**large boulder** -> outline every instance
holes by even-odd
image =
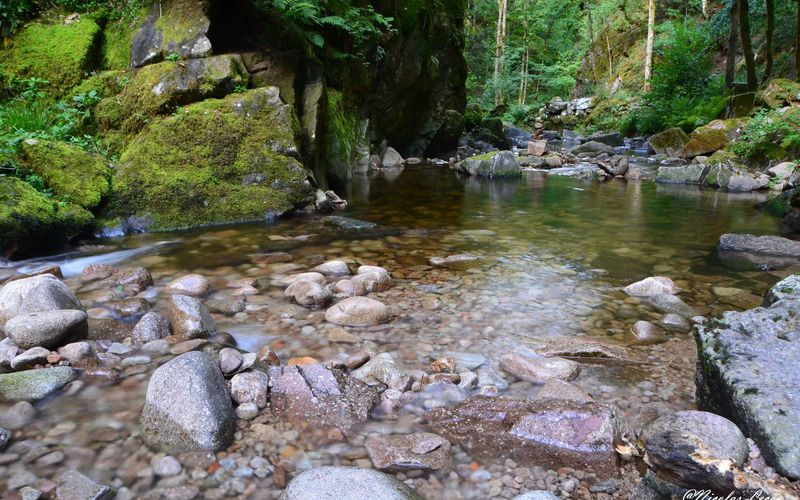
[[[7,321],[4,327],[6,336],[11,339],[19,349],[28,349],[38,346],[52,349],[74,340],[85,338],[88,332],[88,318],[86,312],[79,310],[53,310],[19,315]]]
[[[739,128],[742,122],[740,119],[730,119],[728,120],[715,120],[703,126],[696,129],[689,134],[688,141],[679,155],[685,158],[691,158],[702,155],[708,155],[722,149],[726,148],[739,134]]]
[[[233,437],[235,419],[230,397],[222,374],[216,361],[206,353],[195,351],[182,354],[158,368],[152,375],[148,385],[144,408],[140,420],[142,436],[146,443],[156,449],[169,453],[179,453],[189,451],[218,451],[229,445]]]
[[[16,280],[6,284],[0,290],[0,324],[16,316],[33,313],[67,309],[83,311],[83,306],[65,284],[51,274],[44,274]]]
[[[671,157],[679,156],[682,152],[689,141],[689,137],[681,128],[671,128],[650,137],[648,143],[651,149],[657,154],[664,154]]]
[[[89,153],[78,147],[64,143],[29,139],[21,143],[21,158],[24,166],[41,177],[54,194],[61,196],[86,209],[93,210],[110,194],[111,188],[110,183],[111,171],[106,160],[97,155]]]
[[[292,107],[282,103],[277,87],[265,87],[229,96],[221,100],[211,99],[188,106],[180,114],[153,120],[123,154],[115,174],[110,214],[120,216],[138,216],[151,220],[150,229],[168,229],[224,222],[265,220],[290,211],[313,200],[314,192],[307,178],[309,173],[297,159],[298,150],[295,144],[295,117]]]
[[[458,164],[458,169],[463,172],[469,175],[490,178],[508,178],[519,177],[522,173],[515,154],[509,151],[494,151],[480,155],[467,158]]]
[[[696,327],[694,331],[698,346],[697,390],[699,406],[724,415],[740,426],[747,436],[755,440],[768,463],[783,475],[795,480],[800,479],[800,447],[797,440],[800,435],[800,401],[796,396],[800,390],[800,373],[795,368],[800,361],[800,276],[794,275],[776,284],[767,295],[764,306],[742,312],[726,312],[718,319],[712,319]]]
[[[268,375],[271,386],[270,402],[272,411],[277,415],[300,427],[325,428],[336,428],[347,433],[352,427],[367,420],[370,411],[377,402],[377,392],[359,380],[348,376],[338,370],[328,368],[319,363],[308,363],[302,365],[276,366],[270,367]]]
[[[417,500],[422,500],[421,496],[394,477],[371,469],[365,469],[353,467],[324,466],[314,468],[301,473],[289,483],[280,498],[282,500],[328,500],[332,498],[347,499]]]
[[[779,236],[760,236],[745,234],[725,234],[720,237],[718,248],[718,255],[723,262],[734,267],[766,270],[771,269],[779,269],[797,265],[800,261],[800,242]]]
[[[237,86],[247,85],[248,74],[240,56],[228,54],[201,59],[195,59],[182,62],[166,61],[142,68],[134,73],[130,81],[118,95],[106,98],[98,104],[96,115],[101,125],[106,128],[122,129],[126,133],[134,133],[140,131],[154,116],[173,113],[175,108],[213,97],[221,98],[233,92]]]
[[[52,368],[35,369],[0,375],[0,401],[36,401],[46,398],[77,378],[77,372],[69,367],[61,366]]]
[[[207,14],[208,2],[204,0],[166,0],[153,4],[149,15],[138,30],[133,39],[131,61],[132,67],[139,67],[161,61],[172,53],[185,58],[201,58],[211,54],[211,43],[207,36],[210,24]]]
[[[781,108],[787,106],[796,106],[800,105],[800,83],[791,80],[777,78],[779,79],[772,79],[757,95],[758,100],[762,102],[770,108],[775,109]]]
[[[53,249],[68,243],[91,227],[94,219],[90,212],[71,203],[60,203],[35,190],[30,184],[13,177],[0,177],[0,252],[9,257],[17,257],[34,250]]]
[[[610,406],[584,401],[549,399],[535,401],[511,399],[503,397],[474,396],[454,407],[437,408],[427,413],[426,417],[433,431],[467,450],[476,458],[491,459],[499,456],[514,460],[521,465],[538,466],[554,469],[568,467],[593,473],[602,478],[618,476],[616,445],[622,442],[614,409]]]
[[[683,166],[660,166],[657,171],[656,180],[657,183],[679,184],[701,184],[708,171],[708,166],[703,164],[692,164]]]

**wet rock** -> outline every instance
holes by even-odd
[[[101,340],[122,341],[131,335],[132,329],[132,325],[128,322],[124,322],[112,319],[97,319],[89,318],[88,322],[89,326],[88,339],[97,341]]]
[[[110,277],[116,270],[116,268],[107,264],[90,264],[81,270],[80,279],[83,281],[92,281],[105,279]]]
[[[442,267],[457,270],[466,270],[475,267],[480,264],[480,259],[478,256],[467,254],[460,254],[456,255],[451,255],[444,258],[440,257],[432,257],[430,260],[431,265],[438,267]]]
[[[767,463],[783,475],[793,479],[800,479],[800,448],[797,440],[800,435],[800,400],[794,396],[800,392],[800,373],[795,368],[800,361],[800,332],[797,319],[800,315],[800,276],[794,275],[776,284],[767,295],[764,306],[741,312],[727,312],[717,319],[711,319],[697,326],[694,331],[698,346],[697,395],[700,407],[724,415],[740,426],[757,444]]]
[[[369,385],[373,385],[384,384],[388,386],[403,377],[404,373],[398,368],[393,357],[388,353],[382,353],[376,356],[366,356],[368,360],[359,368],[351,373],[351,376]],[[353,365],[356,363],[350,362],[349,365]]]
[[[284,294],[289,299],[304,307],[324,307],[334,296],[328,288],[315,282],[309,281],[302,279],[298,279],[288,286]]]
[[[347,297],[362,296],[368,294],[364,279],[357,280],[353,279],[344,279],[337,282],[333,286],[333,292],[338,295],[342,295]]]
[[[60,475],[56,488],[55,495],[58,500],[97,500],[106,499],[111,496],[112,490],[107,486],[98,483],[86,476],[75,470],[67,470]]]
[[[429,411],[425,416],[434,431],[468,451],[473,457],[490,460],[498,456],[513,460],[522,465],[535,465],[552,469],[568,467],[596,474],[600,478],[615,477],[618,473],[617,456],[615,447],[621,440],[614,411],[610,406],[589,402],[550,399],[533,401],[511,399],[503,397],[474,396],[454,407],[440,408]]]
[[[377,469],[396,472],[415,470],[430,471],[445,469],[450,467],[452,460],[450,449],[450,443],[445,439],[435,434],[429,433],[418,433],[403,435],[378,435],[368,438],[365,445],[370,458]]]
[[[640,320],[633,324],[628,331],[628,336],[631,342],[636,345],[653,345],[663,343],[667,341],[667,338],[662,330],[657,326],[650,322]]]
[[[141,267],[135,267],[131,268],[116,269],[112,275],[102,282],[114,286],[121,287],[132,294],[137,294],[153,284],[152,277],[148,271]]]
[[[682,299],[674,295],[656,295],[648,299],[648,303],[661,313],[668,313],[677,314],[686,318],[690,318],[698,316],[698,312],[693,308],[685,303]]]
[[[677,294],[680,290],[669,277],[657,276],[655,277],[649,277],[643,280],[627,286],[624,290],[628,295],[640,297],[649,297],[662,294]]]
[[[574,147],[569,150],[570,153],[576,155],[586,154],[595,156],[604,153],[611,155],[615,153],[614,148],[603,143],[595,141],[589,141]]]
[[[70,309],[83,311],[83,307],[67,286],[51,274],[45,274],[13,281],[3,286],[0,290],[0,324],[16,316],[26,314],[49,311]]]
[[[356,424],[366,421],[370,411],[377,401],[377,392],[359,380],[347,376],[338,370],[331,370],[319,363],[309,363],[302,366],[270,367],[269,378],[271,384],[270,405],[272,411],[294,425],[330,428],[337,428],[346,433]]]
[[[276,366],[280,365],[280,361],[273,349],[268,345],[263,346],[257,354],[257,360],[261,363],[267,366]]]
[[[677,184],[701,184],[705,178],[708,171],[708,166],[703,164],[691,164],[682,166],[662,166],[658,168],[656,179],[656,183]]]
[[[26,370],[34,367],[37,365],[43,365],[48,362],[48,358],[51,354],[50,350],[40,347],[33,347],[19,354],[12,359],[11,364],[11,368],[15,370]]]
[[[0,414],[0,426],[12,431],[21,429],[30,423],[36,417],[36,411],[32,404],[26,401],[19,401],[13,405],[8,409]]]
[[[744,465],[748,457],[749,447],[745,437],[735,424],[724,418],[711,413],[696,411],[682,411],[662,416],[647,425],[642,432],[641,439],[644,443],[645,461],[652,470],[662,479],[690,488],[709,488],[715,491],[726,492],[734,491],[734,473]]]
[[[157,312],[149,312],[142,317],[133,329],[131,333],[131,339],[132,343],[137,345],[146,343],[155,340],[162,339],[170,335],[170,325],[168,320],[161,314]]]
[[[182,467],[179,461],[174,457],[168,455],[157,459],[153,465],[153,473],[158,476],[163,477],[175,476],[181,473]]]
[[[0,427],[0,451],[4,451],[10,442],[12,437],[12,433],[8,430]]]
[[[381,160],[381,164],[382,168],[400,168],[404,166],[405,162],[403,158],[394,148],[388,147],[384,153]]]
[[[56,310],[37,312],[19,315],[8,320],[5,326],[5,334],[21,349],[27,349],[38,346],[49,348],[54,348],[70,340],[78,340],[87,336],[88,332],[88,316],[83,310]]]
[[[78,367],[86,367],[96,362],[96,353],[91,343],[87,342],[74,342],[66,345],[60,348],[58,352],[62,359],[68,361],[71,366]]]
[[[287,286],[292,284],[298,281],[309,281],[323,286],[327,283],[327,279],[325,277],[322,273],[314,272],[305,272],[303,273],[291,274],[282,279],[282,283]]]
[[[513,498],[513,500],[558,500],[558,497],[551,493],[547,491],[543,490],[535,490],[524,493]]]
[[[322,274],[326,276],[347,275],[350,273],[348,265],[344,262],[340,260],[331,260],[333,261],[328,261],[321,264],[312,269],[312,272],[316,272]]]
[[[8,338],[1,340],[0,343],[0,372],[5,372],[10,370],[12,360],[17,355],[19,351],[18,347],[11,342]]]
[[[482,366],[477,370],[478,380],[478,387],[494,387],[499,390],[503,390],[508,387],[508,383],[501,373],[493,367],[486,365],[487,366]]]
[[[152,7],[148,16],[136,32],[131,47],[131,64],[135,68],[158,62],[174,52],[183,58],[200,58],[208,56],[211,52],[212,46],[208,36],[210,21],[206,14],[207,4],[203,2],[191,2],[169,1],[160,6],[156,5]]]
[[[448,357],[440,357],[435,360],[431,363],[431,367],[434,373],[446,373],[450,374],[455,373],[456,367],[456,362],[454,358]]]
[[[368,293],[388,290],[391,286],[392,282],[391,278],[387,270],[378,266],[359,266],[356,276],[351,279],[356,282],[356,286],[363,285],[367,292]]]
[[[759,256],[766,256],[800,258],[800,242],[777,236],[757,236],[746,234],[725,234],[720,237],[718,249],[722,252],[742,252]]]
[[[500,359],[500,367],[505,371],[523,380],[536,384],[543,384],[551,379],[570,380],[574,379],[578,374],[580,370],[580,365],[572,361],[566,359],[554,357],[547,358],[543,357],[536,358],[528,357],[517,354],[507,354]]]
[[[535,399],[565,399],[579,401],[592,401],[592,397],[587,392],[575,385],[565,381],[557,379],[549,379],[543,386],[537,395]]]
[[[254,403],[244,403],[239,405],[235,410],[236,417],[241,420],[251,420],[258,416],[259,412],[259,407]]]
[[[333,498],[350,499],[413,500],[422,500],[422,497],[403,483],[393,477],[374,470],[352,467],[324,466],[314,468],[300,474],[289,483],[281,496],[281,500],[323,500]]]
[[[675,157],[680,155],[689,141],[689,137],[682,129],[675,127],[666,130],[650,137],[648,141],[649,147],[657,154],[665,154],[670,157]]]
[[[547,140],[533,140],[528,142],[527,147],[527,155],[531,156],[540,157],[545,155],[549,150]]]
[[[246,304],[244,300],[210,300],[205,303],[208,310],[212,313],[222,314],[226,316],[232,316],[238,313],[246,310]]]
[[[469,175],[490,178],[506,178],[519,177],[522,173],[515,154],[510,151],[493,151],[481,155],[468,158],[459,163],[456,168]]]
[[[691,330],[691,325],[687,319],[677,314],[666,314],[660,318],[657,324],[661,328],[667,331],[672,332],[685,333]]]
[[[391,318],[388,308],[382,303],[376,300],[365,297],[351,297],[345,299],[331,307],[326,311],[325,316],[326,321],[343,326],[365,326],[379,324],[387,321]]]
[[[357,343],[361,341],[361,338],[357,335],[348,332],[342,328],[335,328],[328,332],[328,338],[329,342],[340,343]]]
[[[35,401],[43,399],[59,390],[77,378],[77,372],[69,367],[56,367],[32,370],[0,375],[0,399],[7,401]]]
[[[173,334],[183,339],[187,339],[206,338],[216,333],[216,323],[206,308],[198,299],[183,295],[176,294],[171,296],[168,303],[167,312]]]
[[[258,370],[254,370],[237,374],[231,379],[231,394],[232,398],[237,404],[242,405],[248,403],[255,403],[259,409],[266,407],[268,394],[269,382],[269,378],[267,374]]]
[[[196,351],[182,354],[158,368],[149,381],[145,403],[140,422],[143,440],[153,448],[170,453],[178,453],[186,451],[217,451],[226,447],[233,438],[234,413],[225,382],[217,364],[209,355]]]
[[[329,216],[324,219],[325,224],[331,225],[345,230],[358,231],[362,231],[378,227],[378,224],[371,222],[340,216]]]
[[[600,341],[566,338],[550,341],[536,341],[531,344],[537,354],[548,357],[554,357],[579,358],[588,360],[597,359],[626,362],[646,362],[646,356],[629,348]]]
[[[165,292],[167,293],[178,294],[196,297],[202,297],[207,293],[210,287],[210,283],[209,280],[202,276],[197,274],[189,274],[175,279],[166,285]]]
[[[243,359],[242,353],[233,348],[222,348],[219,353],[219,363],[221,371],[225,374],[229,374],[235,372],[242,365]]]

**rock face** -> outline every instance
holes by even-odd
[[[347,432],[356,424],[367,420],[369,412],[377,401],[377,392],[360,381],[345,375],[340,371],[329,369],[319,363],[311,363],[303,365],[275,366],[269,369],[269,378],[271,385],[271,393],[270,400],[272,411],[296,425],[317,427],[334,428]]]
[[[670,128],[660,133],[652,135],[648,142],[652,150],[657,154],[664,154],[671,157],[679,156],[689,141],[689,137],[681,128]]]
[[[8,283],[0,289],[0,324],[18,315],[55,310],[71,309],[83,311],[83,306],[65,284],[49,273],[19,280]]]
[[[325,319],[330,322],[338,325],[347,326],[365,326],[379,324],[387,321],[391,318],[387,307],[382,303],[376,300],[365,297],[351,297],[343,300],[328,309],[325,314]]]
[[[435,434],[429,433],[418,433],[416,434],[381,436],[374,436],[369,438],[365,445],[371,459],[376,468],[389,471],[401,471],[417,470],[430,471],[443,469],[449,467],[452,461],[450,450],[450,443],[445,439]]]
[[[561,358],[555,357],[543,357],[533,358],[515,354],[509,354],[502,357],[500,361],[501,368],[507,372],[523,380],[536,384],[543,384],[552,379],[556,379],[568,381],[574,379],[578,374],[580,370],[580,365],[576,362]]]
[[[800,276],[794,275],[776,284],[767,296],[765,306],[742,312],[725,312],[719,320],[710,320],[695,328],[699,357],[697,375],[698,400],[701,407],[724,415],[741,427],[748,436],[755,440],[768,463],[783,475],[793,479],[800,479],[800,447],[797,440],[800,435],[800,401],[796,396],[800,390],[800,374],[794,368],[800,360]]]
[[[45,347],[51,349],[64,344],[71,340],[78,340],[86,337],[88,330],[87,314],[79,310],[54,310],[27,314],[16,316],[8,321],[5,326],[5,334],[21,349],[27,349],[37,346]]]
[[[458,164],[459,170],[469,175],[490,178],[507,178],[518,177],[522,174],[515,154],[509,151],[496,151],[473,157],[464,160]]]
[[[217,451],[226,447],[233,438],[234,414],[229,393],[225,385],[225,381],[216,362],[208,355],[202,352],[195,351],[182,354],[158,368],[153,374],[148,385],[145,404],[140,421],[143,439],[153,448],[170,453],[178,453],[188,451]]]
[[[485,458],[501,456],[512,459],[521,464],[541,466],[547,468],[569,467],[594,473],[603,478],[615,477],[618,473],[615,445],[621,442],[614,412],[611,407],[591,402],[549,399],[537,401],[518,400],[501,397],[474,396],[454,407],[433,409],[425,415],[434,432],[461,446],[478,458]]]
[[[77,373],[71,367],[57,367],[23,371],[0,375],[0,400],[11,401],[34,401],[42,399],[57,391],[77,378]]]
[[[216,323],[204,305],[197,299],[183,295],[174,295],[170,297],[167,311],[167,315],[171,325],[172,331],[175,335],[185,339],[206,338],[212,336],[216,331]]]
[[[332,498],[347,499],[417,500],[422,500],[422,497],[403,483],[393,477],[371,469],[365,469],[350,467],[322,466],[303,472],[291,481],[280,498],[284,500],[327,500]]]
[[[690,488],[710,488],[715,491],[727,493],[735,490],[734,483],[734,472],[743,466],[748,457],[749,447],[746,438],[734,423],[715,414],[697,411],[683,411],[665,415],[649,423],[644,429],[641,436],[645,451],[644,461],[663,479]]]
[[[131,59],[133,67],[139,67],[163,60],[167,55],[176,54],[185,58],[195,58],[207,56],[211,51],[211,43],[207,37],[210,22],[206,14],[209,4],[205,1],[179,0],[168,0],[158,4],[154,4],[149,15],[136,33],[133,40]]]
[[[211,99],[186,106],[180,114],[152,119],[148,126],[124,152],[115,173],[114,191],[109,208],[110,215],[122,217],[136,216],[149,221],[153,230],[187,227],[213,223],[265,220],[287,212],[314,200],[314,192],[307,178],[309,173],[298,160],[299,154],[295,141],[294,127],[296,119],[293,108],[282,101],[277,87],[265,87],[230,95],[221,100]]]

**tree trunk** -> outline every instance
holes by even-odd
[[[594,50],[594,40],[593,21],[591,11],[591,6],[589,2],[586,2],[587,22],[589,38],[589,58],[592,75],[592,81],[596,83],[597,79],[596,64]]]
[[[647,38],[645,59],[644,80],[645,78],[644,88],[645,92],[650,90],[650,83],[652,75],[652,67],[653,53],[654,39],[655,15],[656,11],[655,6],[655,0],[649,0],[648,4],[648,21]]]
[[[528,74],[529,46],[529,41],[528,31],[529,27],[528,18],[528,0],[523,0],[523,53],[521,62],[520,89],[518,97],[518,103],[520,106],[524,105],[527,98]]]
[[[726,60],[725,83],[725,87],[728,91],[732,90],[735,82],[736,58],[738,47],[739,0],[731,0],[729,19],[729,35]]]
[[[797,3],[796,35],[795,52],[795,78],[800,82],[800,0],[798,0]]]
[[[707,18],[708,14],[708,4],[707,0],[702,0],[701,3],[701,10],[703,18]]]
[[[762,82],[766,82],[770,78],[773,71],[774,59],[774,37],[775,23],[774,0],[766,0],[766,14],[767,18],[766,35],[766,64]]]
[[[758,86],[755,58],[752,45],[752,40],[750,32],[749,13],[749,0],[740,0],[739,19],[740,30],[743,54],[744,54],[747,76],[747,85],[748,91],[752,92],[756,90]]]
[[[494,73],[494,80],[495,94],[494,103],[496,107],[503,104],[504,99],[500,85],[500,78],[503,67],[504,48],[506,29],[507,0],[498,0],[498,18],[496,38],[495,64]]]

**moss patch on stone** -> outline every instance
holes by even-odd
[[[785,79],[774,79],[769,82],[766,87],[757,94],[757,100],[770,108],[774,109],[790,105],[800,105],[800,83]]]
[[[313,193],[307,178],[308,172],[297,159],[295,140],[297,124],[292,107],[282,103],[277,87],[267,87],[229,96],[223,99],[211,99],[185,107],[173,116],[154,119],[124,152],[114,178],[115,191],[108,215],[122,217],[134,215],[147,217],[153,221],[152,230],[166,230],[213,224],[260,220],[288,211],[309,201]]]
[[[84,16],[77,22],[67,25],[62,23],[56,24],[34,23],[22,29],[11,41],[10,46],[0,53],[0,58],[5,66],[5,72],[24,78],[37,77],[48,81],[51,95],[55,97],[63,96],[67,91],[81,82],[87,73],[96,67],[98,60],[100,43],[102,36],[101,30],[97,23]]]
[[[147,15],[148,9],[145,8],[140,11],[138,15],[131,17],[126,17],[108,22],[103,31],[103,42],[101,52],[101,61],[103,69],[118,70],[127,68],[130,66],[132,42],[137,30],[142,21]]]
[[[345,101],[344,95],[339,91],[328,89],[326,93],[327,109],[325,128],[326,132],[325,137],[325,160],[330,169],[341,179],[346,179],[351,167],[357,162],[359,154],[359,146],[363,141],[363,136],[361,128],[361,121],[354,107]]]
[[[47,248],[53,248],[68,242],[89,228],[94,220],[92,214],[77,206],[66,203],[59,203],[47,197],[22,180],[10,177],[0,177],[0,250],[7,256],[23,255],[29,251]]]
[[[48,187],[58,196],[89,210],[96,209],[111,192],[110,181],[111,172],[106,161],[101,157],[87,152],[78,147],[58,142],[27,140],[21,144],[21,159],[25,167],[43,178]]]

